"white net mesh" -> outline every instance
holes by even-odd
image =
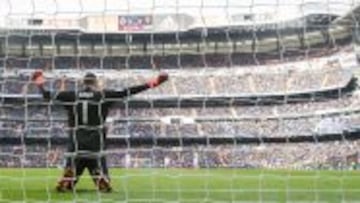
[[[258,202],[356,202],[360,200],[359,149],[360,101],[357,84],[358,69],[357,56],[359,1],[293,1],[289,0],[265,1],[204,1],[192,0],[163,1],[67,0],[7,0],[0,3],[0,202]],[[44,71],[45,89],[51,92],[70,91],[78,94],[83,91],[82,79],[87,72],[95,73],[101,90],[120,90],[137,85],[145,84],[162,72],[170,74],[167,83],[126,98],[102,98],[96,105],[114,101],[106,118],[97,128],[106,127],[105,148],[91,153],[96,165],[103,169],[101,156],[106,156],[113,191],[109,193],[102,192],[99,180],[93,184],[91,178],[101,178],[103,174],[95,172],[96,177],[85,173],[75,187],[63,192],[56,192],[59,177],[79,170],[67,166],[66,158],[80,165],[76,160],[83,151],[77,144],[84,142],[68,136],[83,127],[77,121],[95,117],[87,107],[91,102],[77,98],[68,102],[43,99],[39,89],[31,79],[32,74],[39,69]],[[76,121],[73,128],[68,124],[73,112]],[[75,149],[71,151],[70,143],[75,143]],[[89,138],[93,132],[87,131]],[[86,164],[93,163],[85,159]]]

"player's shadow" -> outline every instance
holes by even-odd
[[[75,191],[71,191],[74,193],[83,194],[89,193],[93,193],[91,194],[98,192],[97,190],[93,189],[76,189]]]
[[[114,192],[114,191],[107,193],[103,193],[99,191],[98,191],[95,189],[77,189],[73,191],[59,192],[57,193],[62,194],[60,193],[69,194],[94,194],[98,193],[105,194],[110,194]]]

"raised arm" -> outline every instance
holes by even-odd
[[[154,88],[160,85],[166,81],[168,80],[168,75],[165,73],[160,73],[157,77],[150,80],[144,84],[130,87],[120,91],[106,91],[104,92],[106,100],[107,99],[111,99],[122,98],[136,94],[151,88]]]
[[[61,101],[74,101],[76,96],[74,91],[63,91],[65,88],[64,84],[64,80],[62,80],[62,83],[60,88],[60,92],[57,92],[54,94],[44,88],[45,79],[41,70],[37,70],[32,76],[32,80],[36,85],[39,89],[42,94],[44,99],[50,100],[53,99]]]

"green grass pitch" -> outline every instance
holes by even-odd
[[[360,171],[301,171],[267,170],[217,169],[111,169],[113,192],[109,194],[98,193],[86,172],[80,181],[75,192],[61,193],[55,192],[54,187],[62,171],[58,169],[4,169],[0,170],[0,202],[91,202],[191,202],[195,203],[202,202],[272,202],[276,203],[287,202],[316,202],[351,203],[360,202]]]

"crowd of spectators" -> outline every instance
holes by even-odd
[[[121,147],[114,145],[110,145],[107,151],[107,157],[110,167],[143,168],[143,167],[160,168],[253,168],[288,169],[348,169],[359,162],[360,145],[360,141],[334,141],[336,142],[314,143],[259,144],[259,145],[248,144],[220,145],[215,146],[211,145],[180,147],[165,147],[155,146],[151,147],[131,148]],[[33,145],[6,145],[2,144],[0,148],[0,167],[51,167],[62,166],[65,150],[65,146]]]
[[[6,58],[4,70],[8,73],[13,73],[13,76],[0,78],[0,85],[1,93],[12,94],[32,94],[37,93],[37,89],[29,80],[29,72],[25,69],[43,69],[48,72],[65,70],[69,72],[65,80],[67,89],[75,89],[80,87],[78,78],[73,78],[70,70],[75,71],[83,71],[87,69],[96,70],[103,69],[105,74],[107,69],[118,70],[119,77],[101,77],[103,87],[111,89],[119,89],[145,81],[151,75],[151,71],[143,72],[137,72],[142,66],[151,67],[146,69],[151,70],[152,68],[169,69],[168,63],[173,62],[180,66],[171,72],[171,79],[169,83],[156,89],[143,93],[144,96],[159,95],[184,96],[203,95],[201,96],[223,95],[261,94],[276,93],[282,94],[292,92],[317,90],[344,86],[351,78],[350,67],[343,67],[341,62],[354,55],[350,46],[344,46],[331,49],[325,48],[307,52],[306,59],[294,53],[298,60],[279,60],[275,62],[273,54],[262,54],[258,55],[233,53],[231,57],[218,55],[211,56],[197,55],[186,55],[164,56],[159,59],[145,56],[123,57],[106,57],[102,58],[90,57],[23,58]],[[63,76],[48,78],[47,87],[54,90],[58,89]],[[250,61],[245,58],[255,59],[260,62],[264,58],[266,62],[253,64],[238,64],[242,61]],[[136,69],[135,72],[120,72],[125,69]],[[235,68],[226,68],[230,64]],[[239,65],[243,71],[239,73]],[[208,69],[211,67],[219,67],[214,69]],[[202,69],[194,69],[198,66]],[[115,68],[125,66],[125,68]],[[256,65],[255,69],[252,65]]]
[[[76,57],[28,58],[21,60],[9,57],[5,59],[5,69],[10,72],[17,69],[31,69],[58,70],[71,68],[75,70],[94,69],[146,69],[157,67],[168,69],[178,68],[167,84],[144,93],[138,96],[190,96],[199,95],[208,97],[220,95],[249,95],[317,91],[330,88],[343,88],[351,80],[351,73],[337,60],[326,61],[318,57],[334,53],[335,49],[324,49],[316,52],[309,52],[305,55],[290,54],[279,58],[263,54],[248,54],[178,55],[158,57],[145,56],[113,57]],[[184,137],[197,136],[220,137],[283,137],[302,135],[310,136],[331,133],[341,133],[345,130],[356,128],[360,125],[360,114],[355,112],[360,108],[359,94],[342,95],[337,99],[325,99],[321,101],[290,104],[221,107],[165,108],[146,108],[122,109],[117,107],[112,110],[106,125],[110,136],[148,137],[152,136],[167,137]],[[240,145],[199,146],[176,148],[159,148],[161,147],[116,150],[116,146],[110,147],[110,165],[114,167],[199,167],[203,168],[224,167],[268,168],[341,168],[348,165],[348,157],[358,153],[359,141],[341,142],[289,144]],[[14,103],[8,104],[0,103],[0,137],[67,137],[66,112],[60,107],[54,107],[45,102],[33,102],[28,100],[21,104]],[[24,145],[18,146],[6,145],[2,143],[0,147],[0,167],[51,167],[61,164],[61,159],[49,160],[49,156],[63,157],[64,147],[53,147],[37,145]],[[0,93],[11,94],[37,94],[39,90],[29,81],[29,74],[18,74],[14,77],[0,78]],[[135,74],[130,77],[101,78],[102,86],[112,89],[119,89],[144,82],[150,74]],[[62,78],[48,78],[47,87],[51,90],[59,89]],[[65,88],[71,90],[79,88],[76,80],[67,77]],[[177,116],[189,118],[190,122],[185,122],[181,119],[177,122],[168,122],[165,118]],[[250,71],[238,72],[225,68],[232,66],[247,66]],[[223,67],[215,69],[205,69],[208,67]],[[203,67],[201,69],[190,70],[195,67]],[[136,121],[141,118],[148,121]],[[251,66],[258,65],[258,70]],[[342,113],[349,110],[350,113]]]
[[[190,137],[194,136],[221,137],[284,137],[302,135],[319,135],[331,133],[342,133],[346,130],[358,128],[360,119],[360,103],[358,92],[351,94],[340,95],[339,99],[325,99],[320,101],[267,105],[219,107],[204,107],[154,108],[133,108],[116,106],[110,111],[106,125],[109,135],[123,137],[149,137],[153,136],[164,137]],[[67,117],[65,109],[60,106],[53,106],[46,103],[35,103],[26,104],[22,103],[5,104],[0,107],[0,137],[67,137]]]
[[[139,55],[129,53],[128,55],[122,56],[104,56],[100,54],[87,56],[81,54],[75,55],[71,53],[63,53],[58,56],[30,57],[20,57],[8,56],[0,59],[1,65],[5,65],[7,69],[36,69],[41,68],[45,70],[54,69],[105,69],[150,69],[155,66],[161,68],[167,69],[200,68],[208,67],[211,68],[223,67],[242,66],[265,65],[297,61],[310,60],[330,55],[335,53],[347,46],[339,43],[338,46],[330,48],[325,45],[315,46],[305,50],[301,49],[284,50],[268,52],[242,53],[237,52],[229,53],[197,53],[191,54],[184,52],[165,54],[159,55],[155,54]]]
[[[352,77],[352,75],[349,69],[345,69],[338,63],[335,65],[323,64],[324,68],[310,69],[297,69],[293,67],[283,70],[273,68],[273,72],[266,71],[252,72],[237,72],[225,69],[223,71],[215,70],[210,70],[200,73],[194,70],[180,70],[170,74],[170,79],[167,84],[140,94],[141,97],[154,96],[175,96],[179,97],[200,96],[207,97],[223,95],[228,96],[260,95],[263,94],[287,94],[300,92],[319,91],[325,89],[332,89],[341,88],[348,84]],[[36,86],[30,82],[29,75],[20,74],[15,77],[9,77],[0,79],[0,92],[7,94],[39,94]],[[118,72],[119,77],[108,78],[100,76],[101,85],[107,89],[122,89],[126,87],[143,83],[154,74],[153,72],[141,73],[135,73],[131,75]],[[81,80],[72,78],[49,78],[47,80],[46,87],[51,90],[55,91],[59,89],[62,80],[65,82],[65,86],[67,90],[75,90],[81,88]]]

